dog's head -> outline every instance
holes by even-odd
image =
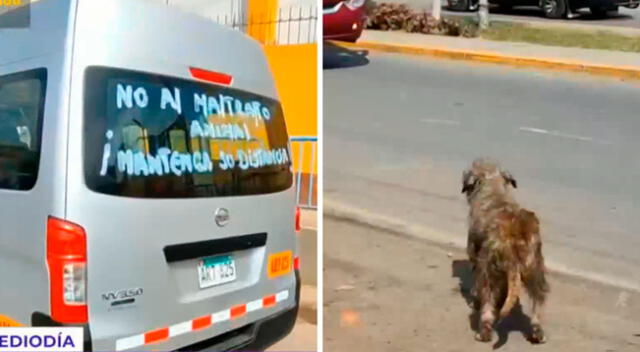
[[[463,172],[462,183],[462,193],[466,193],[468,200],[484,185],[495,185],[503,187],[505,190],[510,186],[517,189],[517,183],[514,177],[507,171],[502,169],[497,161],[487,158],[479,158],[474,160],[470,168]]]

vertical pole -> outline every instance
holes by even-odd
[[[300,204],[301,180],[303,168],[302,166],[303,164],[304,146],[304,142],[299,142],[299,161],[297,173],[297,177],[296,198],[296,205]]]
[[[441,18],[441,0],[432,0],[432,15],[435,20],[439,21]]]
[[[315,168],[315,163],[316,149],[317,141],[315,142],[311,142],[312,144],[311,166],[309,176],[310,179],[309,186],[307,202],[307,206],[310,208],[313,208],[313,196],[314,176],[316,171]]]
[[[479,26],[481,30],[484,30],[489,28],[489,7],[488,0],[479,0],[479,8],[478,12],[479,22]]]
[[[278,15],[278,0],[244,0],[247,7],[244,11],[250,22],[246,33],[263,44],[275,43],[275,38],[274,37],[277,30],[276,26],[278,25],[275,17]]]

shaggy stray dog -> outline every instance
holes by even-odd
[[[500,318],[505,318],[518,301],[523,286],[534,303],[531,320],[532,330],[529,340],[533,343],[545,343],[545,335],[541,325],[541,313],[549,288],[545,275],[545,268],[538,219],[533,212],[521,208],[511,195],[511,189],[517,187],[516,181],[510,173],[501,169],[498,163],[489,159],[484,158],[475,160],[470,168],[463,172],[462,191],[466,196],[470,208],[467,252],[475,274],[475,291],[481,314],[479,328],[476,339],[485,342],[491,342],[493,326],[498,312]]]

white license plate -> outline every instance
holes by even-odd
[[[205,258],[201,259],[198,263],[197,269],[198,273],[199,285],[200,289],[236,281],[236,271],[235,262],[232,256],[227,255],[225,256],[220,256]]]

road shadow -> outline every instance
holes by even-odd
[[[474,333],[478,331],[480,314],[478,305],[473,294],[474,276],[471,264],[468,260],[454,260],[452,263],[452,277],[459,278],[459,291],[466,303],[471,309],[469,316],[469,324],[470,328]],[[498,349],[503,346],[508,342],[508,337],[511,332],[517,332],[522,333],[526,339],[532,334],[531,320],[523,311],[521,304],[518,302],[507,317],[499,321],[494,328],[498,336],[498,340],[493,345],[493,349]]]
[[[491,7],[491,13],[496,14],[514,16],[535,17],[546,18],[543,11],[536,7],[516,7],[504,9],[496,6],[497,7]],[[591,21],[614,20],[632,20],[633,18],[631,15],[619,13],[611,13],[606,17],[601,17],[591,14],[588,9],[580,9],[574,12],[580,16],[578,16],[570,20],[579,21]]]
[[[543,19],[547,19],[544,13],[540,8],[533,6],[517,6],[510,8],[502,8],[496,5],[490,5],[490,13],[500,15],[524,17],[535,17]],[[602,17],[594,15],[587,8],[583,8],[574,11],[574,14],[579,15],[574,18],[570,19],[565,18],[559,21],[560,22],[574,21],[593,22],[611,20],[629,21],[635,19],[632,15],[621,13],[610,12],[606,17]],[[468,12],[455,10],[450,8],[445,4],[442,9],[457,16],[469,18],[475,20],[477,16],[476,12]],[[559,20],[549,20],[552,21],[557,21]]]
[[[336,45],[331,42],[325,41],[323,47],[323,69],[335,69],[355,67],[367,65],[369,61],[367,57],[369,53],[367,50],[352,50]]]

